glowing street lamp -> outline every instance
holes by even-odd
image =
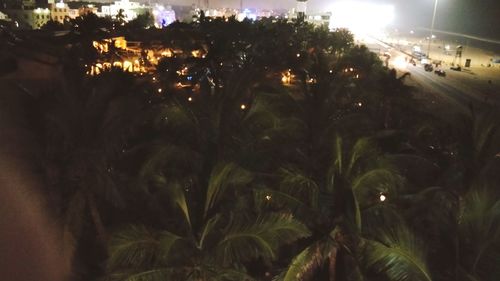
[[[427,58],[430,58],[430,48],[432,39],[435,38],[434,34],[434,28],[436,13],[437,12],[438,0],[435,0],[435,2],[434,7],[432,20],[430,34],[427,51]]]
[[[379,199],[381,202],[387,201],[385,200],[387,199],[386,196],[384,194],[380,194]]]

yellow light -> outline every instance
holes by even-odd
[[[383,202],[387,199],[385,195],[384,194],[380,194],[379,200],[382,202]]]
[[[193,50],[191,53],[193,57],[198,58],[202,57],[201,56],[201,51],[199,50]]]
[[[357,104],[360,108],[363,104],[361,102],[358,102]]]
[[[240,110],[245,110],[246,109],[246,105],[245,104],[241,104],[240,108],[242,109]]]
[[[173,55],[172,51],[169,49],[166,50],[162,52],[161,51],[161,56],[168,57],[172,57]]]
[[[333,73],[333,70],[329,70],[329,73]]]
[[[351,72],[355,70],[352,68],[349,69]]]
[[[188,100],[190,102],[193,100],[192,97],[189,97]]]
[[[162,89],[160,87],[158,90],[158,93],[161,93],[162,91]]]
[[[300,57],[300,53],[297,53],[296,56],[299,57]]]
[[[155,81],[156,81],[156,77],[153,77],[152,80]]]
[[[132,72],[133,70],[133,66],[132,62],[128,61],[124,61],[123,64],[123,70],[125,71]]]
[[[270,201],[272,197],[271,195],[266,195],[265,198],[267,201]]]

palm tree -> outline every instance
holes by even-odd
[[[282,185],[282,191],[296,198],[304,198],[302,205],[308,207],[308,212],[300,212],[306,214],[305,220],[313,232],[313,237],[282,274],[279,280],[311,280],[328,263],[326,276],[331,280],[341,276],[346,277],[344,273],[338,272],[338,266],[350,262],[355,264],[360,262],[356,252],[361,251],[363,227],[367,223],[362,223],[363,210],[373,208],[380,203],[381,194],[387,198],[395,197],[401,180],[395,171],[389,164],[377,151],[369,139],[360,139],[351,144],[345,144],[341,137],[337,137],[334,146],[332,159],[323,179],[314,180],[305,173],[295,169],[284,174]],[[314,204],[307,204],[306,199]]]
[[[452,120],[443,121],[445,127],[442,131],[442,135],[428,127],[423,131],[427,136],[422,143],[444,153],[449,159],[446,165],[440,164],[436,165],[440,170],[441,177],[431,183],[436,186],[424,188],[417,192],[404,196],[405,205],[408,207],[404,215],[415,231],[429,242],[432,253],[429,258],[430,264],[435,265],[431,269],[438,280],[493,280],[498,277],[498,273],[491,267],[499,258],[498,245],[496,236],[498,193],[493,187],[498,184],[498,179],[495,179],[494,172],[498,167],[497,153],[500,149],[496,144],[497,132],[498,125],[496,120],[491,113],[479,114],[472,113],[468,116],[460,116],[458,124],[454,125]],[[410,167],[405,164],[404,157],[398,157],[398,163]],[[434,243],[434,241],[444,241],[441,243]],[[415,172],[410,169],[409,173]]]
[[[191,187],[179,179],[179,171],[174,175],[166,176],[170,174],[157,166],[177,164],[167,159],[172,159],[171,149],[165,147],[162,155],[154,158],[167,160],[167,162],[148,161],[145,168],[156,175],[156,185],[163,189],[171,203],[170,216],[173,222],[161,231],[142,226],[131,226],[113,236],[110,246],[110,258],[107,264],[109,280],[162,280],[166,279],[187,280],[253,280],[247,270],[248,262],[260,259],[265,262],[270,262],[278,256],[279,247],[309,235],[308,229],[289,214],[279,213],[253,213],[243,205],[252,203],[234,199],[244,195],[252,187],[253,175],[234,163],[220,163],[214,166],[207,180],[201,179],[186,181],[194,183]],[[197,182],[208,182],[206,187],[196,188]]]

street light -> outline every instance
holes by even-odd
[[[434,37],[433,31],[434,33],[434,28],[436,13],[438,4],[438,0],[435,0],[433,15],[432,20],[430,33],[428,45],[427,52],[427,58],[430,58],[430,50],[431,42]]]

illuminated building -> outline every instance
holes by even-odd
[[[164,27],[170,24],[176,20],[176,18],[175,11],[169,6],[165,7],[161,5],[156,5],[153,9],[152,13],[154,17],[155,21],[155,26],[158,28]]]
[[[28,10],[32,10],[36,7],[36,3],[35,0],[22,0],[22,9]]]
[[[27,28],[38,29],[47,23],[51,19],[50,10],[47,8],[38,8],[34,9],[13,9],[4,11],[11,19],[18,22],[21,27]]]
[[[121,10],[125,21],[129,21],[134,19],[140,14],[145,13],[148,9],[143,5],[137,2],[133,2],[128,0],[122,0],[116,1],[110,5],[103,5],[101,8],[101,13],[97,14],[100,16],[109,16],[114,18],[118,15]]]
[[[307,0],[297,0],[297,18],[300,19],[305,19],[305,17],[307,9]]]
[[[332,17],[332,13],[330,12],[326,12],[328,13],[324,13],[308,14],[306,17],[306,21],[315,25],[319,25],[317,26],[324,25],[329,26]]]
[[[91,4],[87,4],[89,5],[82,6],[78,8],[78,14],[79,16],[83,16],[89,14],[89,13],[96,14],[98,13],[98,8]]]
[[[49,4],[51,15],[52,20],[58,22],[63,23],[66,18],[72,18],[70,19],[76,18],[79,14],[77,9],[70,9],[67,4],[62,1],[61,1],[57,3],[53,3],[53,1],[50,1]]]

